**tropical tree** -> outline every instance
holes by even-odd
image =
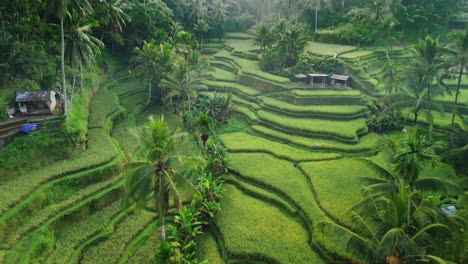
[[[397,91],[399,91],[404,80],[404,69],[401,63],[391,60],[387,60],[384,64],[380,71],[381,77],[378,83],[379,86],[383,87],[387,94],[391,94]]]
[[[66,53],[67,61],[73,65],[79,67],[80,80],[81,94],[83,94],[83,64],[89,65],[95,61],[95,55],[100,53],[100,48],[105,46],[103,43],[92,35],[92,27],[97,26],[97,22],[84,19],[76,11],[72,10],[67,15],[67,23],[65,35],[66,46],[68,47],[68,51]]]
[[[160,86],[164,88],[168,89],[168,93],[165,98],[172,102],[173,98],[177,98],[182,101],[186,100],[189,112],[191,112],[192,104],[196,99],[198,95],[197,91],[200,90],[207,89],[207,86],[203,84],[204,79],[195,71],[188,69],[188,65],[178,64],[180,65],[175,65],[174,69],[170,74],[169,72],[161,82]]]
[[[264,22],[259,22],[253,29],[253,33],[255,37],[255,44],[259,46],[260,46],[261,51],[265,51],[265,48],[270,47],[275,43],[276,39],[275,35],[271,26],[268,24]]]
[[[197,24],[194,24],[194,30],[200,33],[201,35],[201,44],[200,49],[203,54],[203,49],[204,33],[208,32],[211,28],[207,22],[204,19],[200,19]]]
[[[125,4],[120,0],[108,0],[104,1],[99,1],[97,6],[95,10],[95,16],[99,21],[101,26],[107,29],[105,32],[103,29],[103,34],[107,33],[111,35],[113,41],[117,41],[118,43],[123,44],[123,39],[121,34],[127,22],[130,22],[131,20],[130,16],[124,11]]]
[[[396,194],[404,195],[407,199],[408,203],[407,207],[409,216],[411,205],[412,196],[416,190],[440,192],[447,193],[453,189],[453,186],[446,180],[434,177],[421,177],[424,169],[430,166],[436,165],[440,158],[435,154],[435,148],[441,147],[440,143],[432,144],[422,135],[418,137],[417,132],[417,128],[412,128],[385,138],[380,143],[383,147],[389,163],[389,169],[369,159],[363,158],[359,159],[375,171],[380,178],[361,178],[369,184],[366,189],[373,193],[380,193],[393,195]],[[410,220],[408,216],[408,226],[410,225]]]
[[[306,8],[315,10],[315,22],[314,33],[317,32],[318,28],[318,11],[321,10],[323,5],[326,5],[330,3],[330,1],[328,0],[305,0],[304,3]]]
[[[442,93],[440,92],[431,90],[426,88],[428,80],[425,72],[421,69],[415,69],[415,71],[409,72],[406,78],[406,83],[400,91],[396,93],[388,95],[384,98],[384,102],[390,103],[391,105],[387,111],[400,110],[408,110],[407,119],[410,113],[414,114],[413,124],[416,125],[420,114],[423,113],[427,120],[430,132],[432,130],[433,122],[433,116],[431,110],[435,109],[443,113],[444,113],[444,109],[441,104],[430,100],[429,93]],[[439,90],[444,88],[438,87]]]
[[[455,104],[453,113],[452,117],[451,126],[453,128],[457,111],[458,101],[460,92],[460,88],[462,80],[463,72],[468,62],[468,26],[464,33],[458,32],[450,32],[449,37],[451,43],[450,48],[450,52],[454,61],[454,64],[458,64],[459,70],[458,80],[454,104]]]
[[[138,47],[134,49],[135,56],[131,57],[131,62],[136,65],[134,70],[134,74],[142,78],[148,83],[148,99],[145,105],[146,108],[149,104],[151,99],[152,93],[152,86],[155,82],[159,82],[165,69],[166,65],[171,64],[171,54],[168,50],[166,45],[157,45],[155,41],[147,42],[145,41],[142,49],[138,48]]]
[[[136,204],[141,207],[144,207],[148,201],[152,199],[158,212],[161,229],[162,240],[165,241],[166,237],[165,222],[165,215],[169,208],[169,201],[171,198],[179,209],[182,205],[178,188],[182,183],[195,189],[195,186],[189,181],[184,173],[190,172],[197,164],[195,159],[176,154],[176,144],[180,142],[182,135],[173,131],[171,132],[163,118],[153,119],[151,116],[148,123],[143,127],[137,131],[142,147],[146,154],[143,160],[135,161],[128,164],[125,171],[126,179],[126,186],[127,194],[125,200],[126,205]]]
[[[418,261],[434,261],[437,263],[445,263],[442,259],[436,256],[426,254],[427,249],[431,248],[433,239],[431,236],[431,231],[441,229],[448,230],[447,226],[440,224],[437,220],[441,218],[440,212],[429,200],[415,201],[415,205],[411,211],[407,210],[405,197],[400,194],[391,196],[371,196],[362,203],[355,207],[351,214],[352,223],[351,227],[353,231],[348,230],[329,221],[318,222],[316,230],[326,235],[332,235],[340,238],[341,242],[339,243],[340,249],[359,258],[364,263],[383,263],[387,264],[406,263],[414,263]],[[411,226],[407,225],[406,218],[412,218]]]
[[[284,36],[278,43],[277,48],[285,66],[290,66],[295,65],[297,61],[299,56],[303,51],[308,41],[308,35],[305,30],[303,26],[299,24],[292,24],[284,34]]]

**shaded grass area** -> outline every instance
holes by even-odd
[[[358,51],[354,51],[343,54],[339,56],[340,58],[351,59],[356,59],[360,57],[363,57],[368,56],[373,54],[373,51],[367,50],[356,50]]]
[[[317,55],[328,56],[334,56],[336,52],[337,53],[340,54],[353,51],[357,49],[356,47],[352,46],[343,45],[335,44],[329,44],[310,41],[309,41],[307,47],[306,45],[305,51],[307,51]]]
[[[357,142],[357,133],[367,132],[366,122],[365,118],[361,118],[350,121],[334,121],[319,119],[308,119],[294,118],[282,115],[279,115],[264,111],[259,111],[258,115],[261,120],[292,131],[298,131],[312,134],[329,136]]]
[[[244,195],[232,185],[226,184],[226,193],[221,202],[222,208],[230,208],[230,210],[223,210],[217,217],[216,222],[224,236],[225,246],[230,257],[235,259],[264,261],[270,263],[323,263],[319,256],[309,247],[306,233],[302,226],[298,223],[284,215],[280,210],[268,204],[261,201]]]
[[[443,113],[436,111],[432,111],[433,118],[433,122],[435,126],[446,128],[450,128],[451,124],[452,117],[452,113],[448,112]],[[414,118],[414,114],[411,112],[409,112],[409,109],[404,109],[403,111],[402,109],[403,116],[407,122],[411,123],[412,125]],[[429,123],[427,118],[425,114],[420,113],[418,116],[418,123],[422,123],[426,125],[430,124]],[[455,119],[455,123],[460,125],[461,127],[465,127],[464,121],[461,119],[459,115],[456,115]]]
[[[89,124],[90,128],[97,127],[104,127],[107,117],[113,113],[119,110],[120,106],[118,97],[114,93],[109,91],[106,89],[101,89],[93,98],[90,105]]]
[[[208,261],[208,263],[213,264],[223,264],[225,263],[219,251],[217,246],[216,241],[212,235],[208,233],[205,233],[198,238],[197,242],[199,259],[204,259]]]
[[[280,132],[263,126],[258,125],[254,125],[250,128],[256,132],[267,137],[273,138],[281,141],[287,144],[292,144],[311,149],[316,149],[318,144],[319,150],[327,150],[343,152],[360,152],[369,151],[373,150],[375,142],[380,138],[376,133],[371,133],[360,138],[357,144],[352,145],[348,144],[344,144],[339,142],[319,138],[315,138],[296,136]]]
[[[99,211],[93,213],[80,221],[75,222],[71,221],[66,224],[63,224],[56,228],[55,233],[56,241],[54,250],[51,256],[48,257],[47,262],[50,263],[64,263],[72,254],[77,246],[91,236],[108,225],[112,219],[121,209],[120,201],[119,201]]]
[[[114,125],[111,136],[116,139],[119,143],[126,156],[129,157],[135,152],[138,147],[139,142],[133,130],[136,130],[136,121],[134,115],[128,115],[127,118]]]
[[[83,252],[83,257],[80,263],[116,263],[119,261],[120,257],[128,243],[135,237],[137,233],[154,220],[154,214],[144,211],[138,211],[128,217],[121,223],[117,227],[112,235],[110,235],[108,239],[94,246]]]
[[[275,99],[267,97],[262,96],[258,98],[262,101],[262,103],[267,106],[276,109],[283,110],[289,112],[300,114],[336,115],[343,116],[354,116],[365,113],[368,107],[357,105],[312,105],[304,106],[291,104]]]
[[[46,166],[41,169],[30,172],[7,182],[0,187],[5,190],[10,190],[7,192],[2,192],[0,203],[0,215],[4,213],[7,208],[22,200],[29,194],[37,188],[49,181],[63,176],[99,166],[109,162],[117,155],[119,151],[110,137],[105,132],[100,129],[90,129],[88,135],[89,146],[87,150],[69,159],[61,161],[51,165]]]
[[[135,111],[139,108],[143,108],[143,107],[146,102],[148,98],[148,94],[146,90],[141,92],[125,96],[120,98],[120,102],[122,106],[126,109],[127,113],[131,113]]]
[[[254,40],[251,35],[243,34],[239,35],[239,36],[247,39],[241,39],[237,38],[227,39],[225,42],[225,44],[236,51],[243,52],[248,52],[253,50],[256,48]],[[250,39],[246,38],[250,37]]]
[[[248,134],[244,132],[237,132],[239,133],[224,134],[220,136],[222,143],[227,147],[230,152],[254,152],[267,153],[279,158],[288,160],[294,162],[327,160],[340,158],[341,154],[331,153],[315,153],[290,146],[259,137]]]
[[[125,94],[136,92],[146,89],[146,85],[139,80],[138,79],[128,78],[129,79],[121,80],[122,81],[115,80],[116,84],[114,87],[110,88],[111,91],[119,96],[121,96]]]
[[[154,257],[154,253],[160,242],[160,235],[161,233],[159,229],[157,229],[151,235],[143,244],[138,247],[137,248],[135,252],[131,255],[127,262],[127,263],[138,264],[144,264],[151,263],[151,259]]]

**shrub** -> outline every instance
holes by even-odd
[[[9,116],[6,110],[7,108],[7,106],[5,102],[0,98],[0,121],[6,120],[10,117]]]

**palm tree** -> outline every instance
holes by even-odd
[[[443,113],[444,109],[441,104],[430,100],[429,92],[440,93],[440,92],[427,89],[427,77],[421,68],[409,73],[407,78],[406,76],[407,84],[397,93],[388,95],[384,98],[384,102],[391,103],[391,105],[388,110],[389,111],[397,109],[402,109],[409,108],[407,118],[411,112],[414,116],[413,124],[416,126],[420,112],[424,113],[428,122],[430,131],[432,130],[433,122],[433,117],[431,111],[432,109],[436,109]],[[438,89],[442,89],[440,86]]]
[[[207,22],[203,19],[200,19],[197,24],[194,24],[194,30],[198,32],[200,32],[201,36],[201,46],[200,49],[202,54],[203,52],[203,47],[204,33],[208,32],[211,28]]]
[[[193,24],[194,21],[199,21],[205,19],[208,13],[208,6],[206,0],[190,0],[188,4],[188,10],[190,10],[189,14],[190,20]]]
[[[314,33],[316,33],[318,29],[318,11],[322,9],[322,5],[330,4],[329,3],[329,1],[325,0],[306,0],[305,2],[306,8],[315,10],[315,22]]]
[[[161,82],[160,86],[167,89],[169,91],[166,97],[171,103],[174,96],[180,100],[187,100],[188,110],[191,111],[192,104],[196,99],[198,94],[197,91],[202,89],[206,90],[207,86],[203,84],[204,79],[195,71],[188,69],[188,65],[179,64],[175,66],[173,71],[167,74],[165,78]]]
[[[380,71],[381,77],[378,82],[379,86],[383,87],[387,94],[388,95],[393,93],[399,91],[403,82],[403,73],[404,69],[400,63],[392,60],[387,60],[384,64]]]
[[[453,128],[457,111],[458,102],[463,73],[464,70],[468,61],[468,26],[464,33],[456,32],[450,32],[449,37],[452,43],[451,42],[450,50],[455,61],[460,67],[459,72],[457,87],[455,97],[455,106],[454,111],[452,116],[451,127]]]
[[[120,0],[107,0],[105,1],[99,1],[98,6],[96,9],[96,17],[98,17],[101,25],[106,27],[109,33],[112,37],[112,40],[117,40],[121,39],[120,33],[121,33],[127,22],[131,20],[130,16],[123,11],[125,4]]]
[[[253,33],[255,37],[255,44],[259,46],[260,46],[261,51],[264,51],[266,47],[271,47],[275,41],[275,38],[274,33],[272,27],[264,22],[261,22],[254,26]]]
[[[196,164],[196,160],[176,154],[176,144],[180,141],[181,135],[170,131],[163,117],[156,119],[150,117],[148,123],[142,128],[137,131],[142,146],[146,153],[144,160],[138,161],[134,161],[128,164],[125,171],[127,195],[125,201],[125,205],[136,204],[141,207],[145,206],[149,199],[153,199],[158,212],[161,229],[162,241],[166,240],[165,221],[165,215],[169,208],[169,200],[172,198],[176,206],[180,208],[182,206],[178,189],[181,184],[186,184],[195,189],[195,187],[183,174],[183,169],[189,169]]]
[[[60,20],[60,28],[61,50],[61,62],[62,82],[62,86],[64,105],[64,116],[67,116],[68,110],[68,100],[66,79],[65,66],[65,39],[64,20],[69,8],[70,3],[75,11],[83,15],[87,12],[93,8],[87,0],[51,0],[46,2],[47,7],[48,6],[47,10],[49,10],[55,14]]]
[[[415,201],[415,205],[408,216],[408,211],[406,205],[405,197],[399,194],[391,196],[372,196],[354,208],[355,210],[351,212],[352,226],[352,231],[339,226],[332,222],[328,221],[322,221],[317,224],[316,230],[325,235],[332,235],[340,238],[339,250],[345,251],[357,257],[364,263],[383,263],[387,264],[406,263],[414,263],[418,261],[431,261],[443,260],[436,256],[428,255],[425,254],[426,250],[430,247],[432,242],[431,231],[435,229],[444,229],[448,230],[447,226],[438,223],[437,219],[441,217],[438,209],[434,207],[432,203],[426,200],[420,201]],[[413,221],[411,226],[406,225],[406,220],[409,216]]]
[[[157,45],[155,41],[147,42],[145,41],[142,49],[136,47],[134,50],[135,55],[131,59],[132,63],[137,64],[134,71],[135,75],[140,77],[148,82],[148,99],[145,105],[146,108],[149,104],[151,99],[152,93],[152,86],[154,81],[160,78],[163,70],[158,60],[159,54],[159,45]]]
[[[303,26],[299,24],[294,24],[284,33],[284,37],[279,41],[278,45],[278,49],[282,57],[285,66],[290,66],[295,65],[297,61],[299,56],[302,52],[307,44],[308,40],[308,35],[305,30]]]
[[[394,134],[383,139],[380,143],[383,147],[389,163],[390,169],[388,169],[374,161],[364,158],[359,159],[376,172],[379,178],[373,178],[363,177],[361,179],[368,183],[367,191],[374,193],[395,194],[404,194],[407,198],[408,203],[407,207],[408,211],[408,215],[411,208],[411,197],[415,190],[432,191],[447,193],[453,189],[449,182],[433,177],[428,177],[420,178],[424,168],[436,165],[440,158],[435,153],[434,148],[440,147],[440,144],[431,145],[423,136],[417,136],[417,128],[413,128],[401,133]],[[410,225],[410,220],[408,216],[408,226]]]
[[[95,61],[95,55],[100,53],[100,48],[105,45],[98,39],[93,36],[91,27],[96,25],[87,20],[84,19],[73,10],[67,14],[68,20],[65,39],[66,39],[66,46],[69,48],[66,54],[68,62],[79,67],[81,94],[83,94],[83,64],[88,65]]]

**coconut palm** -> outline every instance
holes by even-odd
[[[98,39],[92,36],[92,26],[96,26],[98,25],[85,19],[72,9],[67,15],[67,20],[65,36],[66,45],[68,49],[66,53],[66,58],[68,62],[75,66],[78,66],[80,75],[80,80],[81,94],[83,94],[83,64],[88,65],[95,61],[95,55],[100,53],[100,48],[105,45]]]
[[[283,64],[286,66],[290,66],[295,65],[297,61],[299,56],[302,52],[307,44],[308,40],[308,35],[305,30],[303,26],[299,24],[292,24],[284,34],[283,38],[279,40],[277,48],[283,60]]]
[[[188,65],[179,64],[175,66],[173,71],[167,74],[165,78],[161,82],[160,86],[164,88],[168,89],[168,93],[165,98],[172,102],[173,98],[177,98],[182,101],[186,100],[189,112],[191,111],[192,104],[196,99],[198,94],[197,91],[200,90],[207,89],[207,86],[203,84],[204,79],[195,71],[188,69]]]
[[[134,50],[135,56],[131,57],[131,62],[136,65],[134,72],[135,75],[140,77],[144,80],[148,82],[148,99],[145,105],[146,108],[151,100],[152,92],[152,86],[155,81],[159,81],[164,70],[163,65],[160,61],[162,46],[161,45],[157,45],[155,41],[147,42],[145,41],[142,49],[136,47]]]
[[[268,24],[264,22],[259,22],[253,29],[253,33],[255,37],[255,44],[259,46],[260,46],[260,50],[264,52],[265,48],[270,47],[274,44],[276,40],[275,35],[271,26]]]
[[[200,33],[201,35],[201,42],[200,49],[203,54],[203,47],[204,33],[208,32],[211,28],[207,22],[204,19],[200,19],[197,24],[194,24],[194,30]]]
[[[125,170],[127,194],[125,200],[126,205],[136,204],[143,208],[149,200],[153,199],[155,207],[158,211],[162,238],[164,242],[166,238],[165,223],[165,215],[169,208],[169,201],[171,198],[179,209],[182,206],[178,189],[180,185],[185,184],[195,189],[195,186],[183,174],[188,170],[189,171],[196,165],[196,161],[192,158],[185,157],[176,153],[176,144],[179,142],[182,135],[170,130],[162,117],[157,119],[150,117],[148,123],[142,128],[137,131],[142,147],[146,154],[143,160],[135,161],[128,164]]]
[[[452,129],[454,124],[457,111],[456,112],[460,92],[460,88],[463,74],[463,72],[468,62],[468,26],[464,33],[456,32],[450,32],[449,37],[450,41],[452,42],[450,46],[450,51],[456,64],[460,67],[459,69],[459,73],[457,87],[455,97],[455,103],[454,101],[455,106],[451,123]]]
[[[427,89],[427,81],[428,83],[427,75],[419,68],[414,71],[409,73],[408,77],[406,77],[407,83],[396,93],[388,95],[384,98],[384,102],[390,103],[391,105],[387,111],[392,111],[397,109],[402,110],[409,108],[407,118],[411,112],[414,116],[413,124],[416,125],[420,114],[423,113],[427,119],[430,131],[432,130],[433,122],[433,116],[430,110],[435,109],[443,113],[444,113],[444,109],[441,104],[430,100],[429,93],[441,93],[441,91],[437,91],[436,88],[431,89]],[[444,89],[440,85],[437,89]]]
[[[369,159],[363,158],[359,159],[376,172],[379,178],[360,178],[369,184],[366,188],[369,192],[376,193],[391,194],[389,195],[397,194],[406,195],[408,203],[407,207],[408,211],[408,216],[411,208],[411,198],[415,190],[431,191],[447,193],[454,189],[448,181],[433,177],[421,177],[424,169],[430,166],[436,165],[440,158],[435,154],[434,148],[441,147],[439,143],[433,145],[422,136],[417,136],[417,128],[412,128],[385,138],[380,143],[383,147],[389,163],[389,169]],[[408,226],[410,219],[408,218]]]
[[[387,264],[406,263],[414,263],[418,261],[434,261],[437,263],[445,263],[442,259],[436,256],[426,255],[427,249],[431,247],[432,238],[431,231],[437,229],[448,229],[447,226],[438,223],[437,219],[441,217],[440,211],[429,201],[425,200],[421,201],[414,201],[415,205],[411,211],[409,216],[412,220],[412,226],[405,225],[408,214],[405,197],[401,195],[394,195],[392,196],[371,196],[362,203],[355,207],[351,213],[352,225],[352,231],[339,226],[332,222],[328,221],[318,222],[316,230],[325,235],[332,235],[340,238],[339,249],[357,257],[364,263],[383,263]]]
[[[318,11],[322,9],[323,6],[330,4],[330,1],[328,0],[305,0],[304,5],[305,3],[306,8],[315,10],[315,22],[314,33],[317,32],[318,28]]]

